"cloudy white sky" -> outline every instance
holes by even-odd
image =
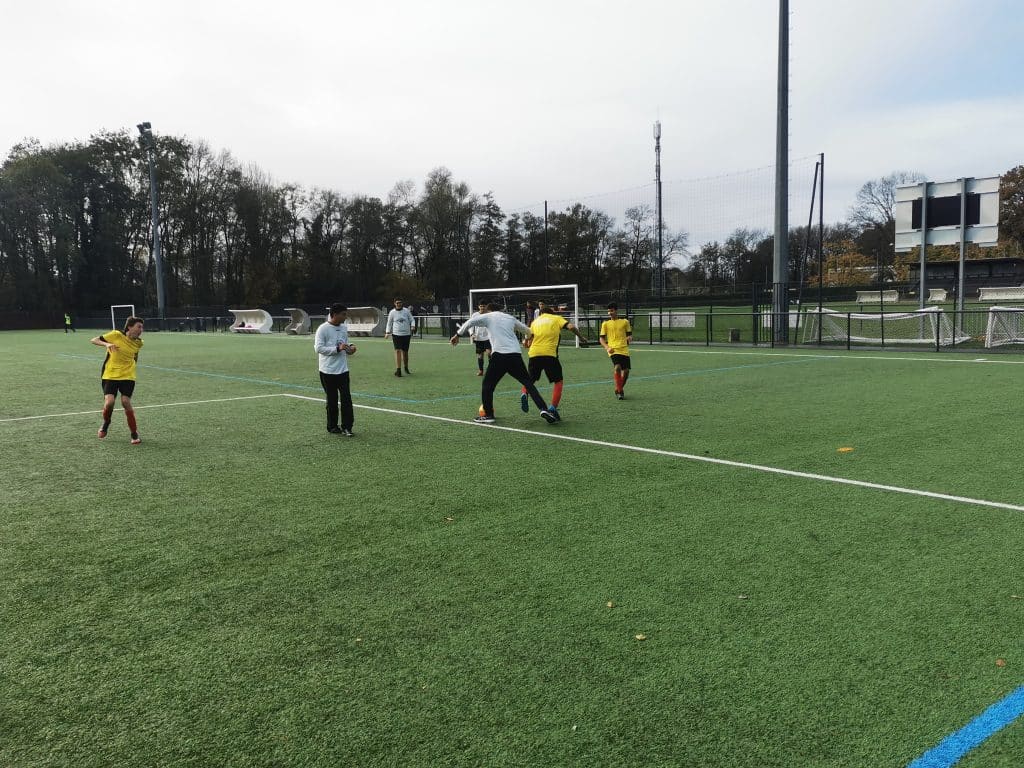
[[[518,0],[344,0],[127,2],[123,0],[38,0],[5,7],[0,24],[0,59],[5,107],[0,113],[0,157],[26,136],[48,143],[85,139],[99,130],[129,128],[148,119],[157,133],[189,136],[258,166],[277,181],[382,197],[404,178],[420,183],[431,169],[444,165],[479,194],[491,190],[504,210],[644,185],[654,180],[653,121],[663,123],[662,177],[666,182],[726,174],[774,164],[778,0]],[[862,182],[898,170],[919,171],[934,180],[998,174],[1024,162],[1024,83],[1020,40],[1024,40],[1024,0],[791,0],[791,157],[827,156],[826,219],[842,219]],[[807,215],[794,209],[791,222]]]

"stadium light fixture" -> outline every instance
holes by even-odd
[[[162,257],[160,243],[158,198],[154,157],[157,149],[155,140],[150,122],[142,122],[136,125],[140,135],[140,145],[146,152],[150,174],[151,224],[153,235],[153,246],[154,266],[156,274],[158,313],[161,322],[165,316],[165,298]]]

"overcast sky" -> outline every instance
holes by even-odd
[[[0,155],[27,136],[49,143],[69,141],[149,120],[157,134],[184,135],[258,166],[275,180],[382,197],[401,179],[421,183],[431,169],[443,165],[478,193],[491,191],[506,212],[540,201],[579,198],[648,184],[654,177],[653,122],[662,121],[662,178],[667,182],[730,174],[774,164],[778,4],[776,0],[518,0],[202,1],[40,0],[8,4],[0,18],[0,64],[5,106],[0,112]],[[826,153],[826,220],[843,219],[861,183],[897,170],[919,171],[935,181],[998,174],[1024,162],[1023,0],[791,0],[791,158]],[[791,224],[808,215],[794,202]]]

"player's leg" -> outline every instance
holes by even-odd
[[[320,380],[325,393],[326,403],[327,425],[327,431],[331,433],[340,433],[339,420],[339,388],[337,379],[334,375],[320,372]]]
[[[352,401],[350,386],[350,372],[346,371],[338,376],[338,384],[340,403],[340,417],[342,434],[348,436],[352,436],[352,430],[354,423],[354,411]]]
[[[623,391],[625,385],[628,380],[631,368],[631,360],[628,355],[624,355],[620,365],[621,365],[621,378],[620,395]]]
[[[555,410],[559,407],[562,395],[564,379],[563,372],[560,360],[556,357],[550,357],[545,360],[545,372],[548,379],[552,384],[551,410]]]
[[[489,420],[494,418],[493,397],[497,384],[507,371],[508,358],[518,358],[518,354],[498,354],[492,356],[486,370],[481,387],[481,401],[483,412],[480,418]]]
[[[142,442],[139,435],[137,421],[131,398],[133,394],[135,383],[134,381],[120,381],[119,386],[121,397],[121,404],[125,412],[126,420],[130,429],[131,444],[136,445]]]
[[[105,438],[109,430],[113,411],[115,406],[116,390],[116,385],[112,382],[104,379],[101,383],[104,394],[104,401],[102,413],[102,423],[98,433],[98,438]]]
[[[528,371],[519,354],[514,355],[510,355],[509,366],[508,372],[521,383],[534,403],[540,411],[545,420],[555,420],[549,412],[547,404],[534,383],[531,379]]]
[[[538,357],[530,357],[528,364],[528,373],[532,382],[535,384],[539,379],[543,369],[542,359]],[[521,389],[520,402],[521,409],[524,413],[528,413],[529,409],[529,397],[527,388],[524,384]]]

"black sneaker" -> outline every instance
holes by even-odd
[[[350,437],[354,437],[354,436],[353,432],[349,429],[343,428],[339,431],[343,436]]]
[[[524,413],[528,413],[529,409],[529,399],[527,393],[521,393],[520,398],[520,405],[521,409]]]
[[[540,416],[549,424],[553,424],[560,419],[547,410],[540,411]]]
[[[406,367],[404,370],[406,375],[411,375],[411,371]]]
[[[554,406],[549,406],[548,411],[553,416],[556,421],[561,421],[559,410]]]
[[[336,426],[332,427],[328,427],[327,429],[328,433],[335,434],[340,434],[344,431],[339,427]]]
[[[396,369],[395,373],[393,374],[397,377],[401,377],[402,376],[401,369]]]
[[[617,392],[616,393],[616,398],[619,400],[624,400],[624,393],[621,391]]]
[[[481,415],[474,418],[473,421],[480,424],[491,424],[496,422],[495,416]]]

